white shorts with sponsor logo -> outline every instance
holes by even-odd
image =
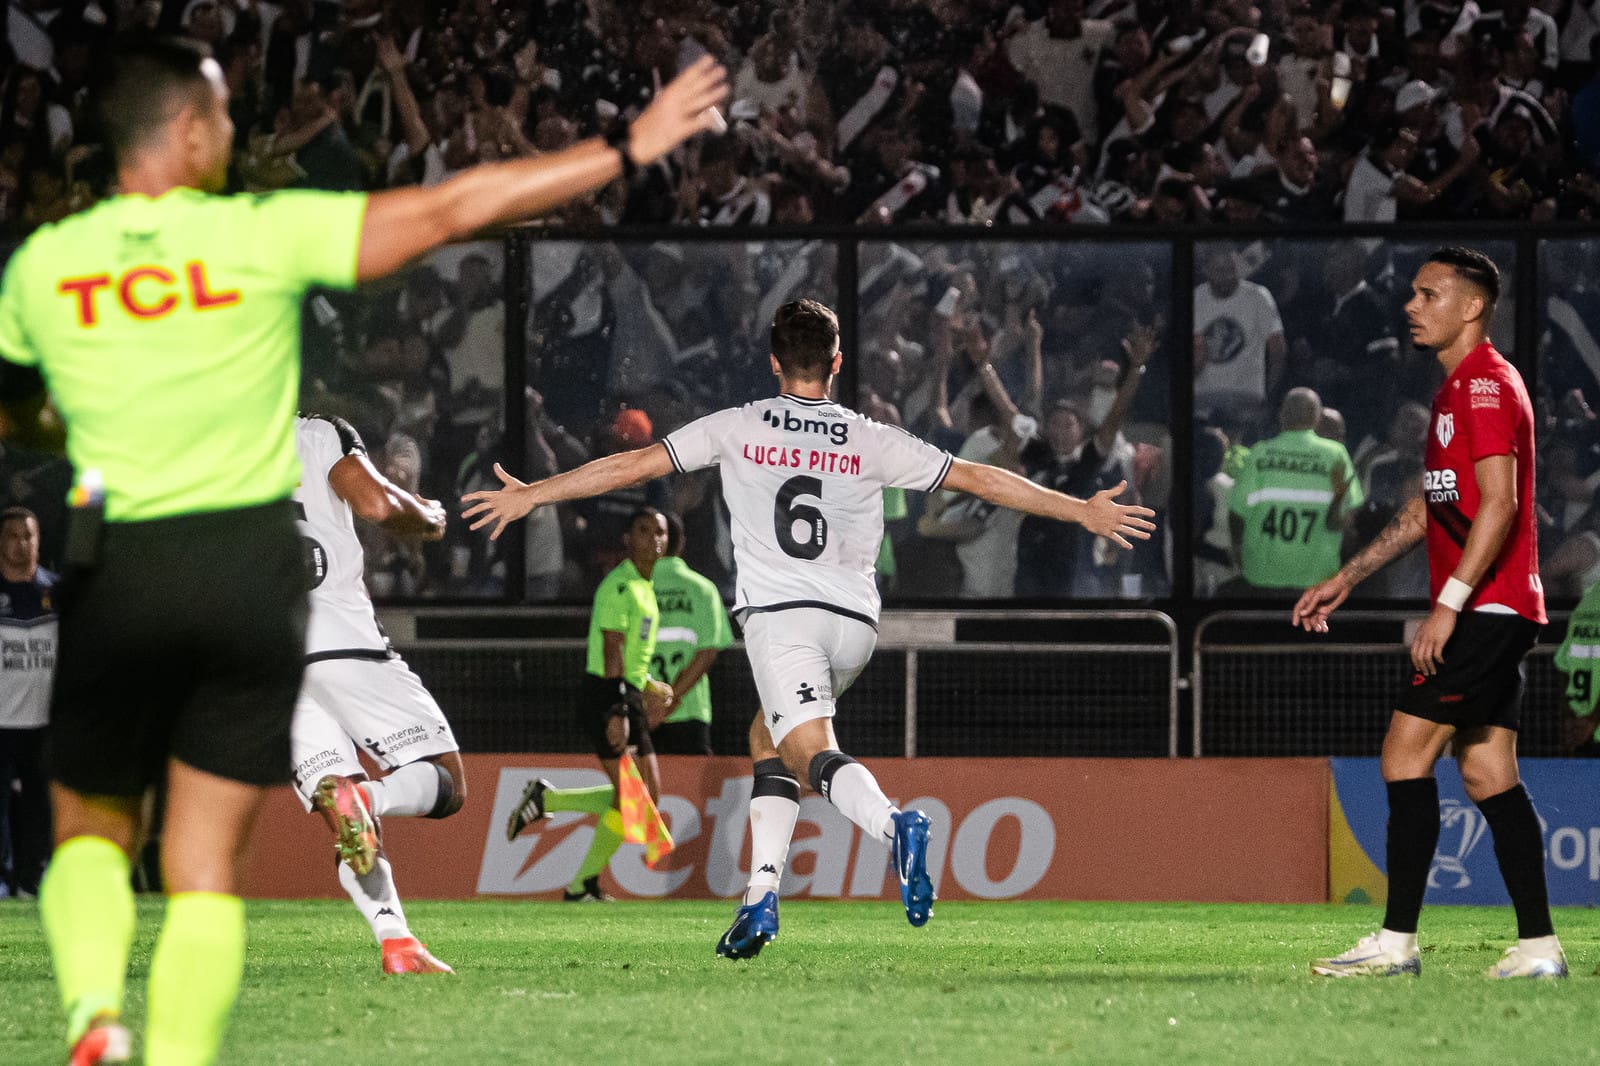
[[[308,808],[318,780],[327,775],[353,776],[367,773],[357,758],[358,745],[380,768],[391,770],[422,759],[459,750],[453,733],[436,701],[400,657],[381,661],[350,658],[318,661],[307,665],[291,731],[291,761],[296,789]]]
[[[834,717],[836,699],[848,689],[866,666],[876,645],[877,631],[865,621],[818,608],[805,607],[746,614],[743,626],[745,643],[766,724],[775,745],[780,743],[796,725],[809,720]]]

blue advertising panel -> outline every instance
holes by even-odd
[[[1594,905],[1600,902],[1600,762],[1572,759],[1531,759],[1520,761],[1522,778],[1533,800],[1543,828],[1550,899],[1555,905]],[[1503,904],[1508,902],[1487,822],[1466,794],[1454,759],[1441,759],[1438,765],[1441,835],[1429,874],[1426,904]],[[1337,803],[1332,816],[1337,821],[1341,813],[1353,838],[1378,872],[1386,870],[1385,846],[1387,798],[1377,758],[1332,758],[1331,762]],[[1346,898],[1335,886],[1335,898]]]

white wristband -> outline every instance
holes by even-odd
[[[1437,599],[1438,603],[1460,613],[1473,591],[1473,587],[1464,582],[1457,579],[1452,576],[1445,583]]]

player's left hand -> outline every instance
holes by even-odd
[[[1437,667],[1443,663],[1443,649],[1453,632],[1457,622],[1457,612],[1447,607],[1436,604],[1415,635],[1411,647],[1411,657],[1414,668],[1421,674],[1432,677],[1437,671]]]
[[[1111,540],[1123,548],[1131,550],[1132,546],[1126,537],[1148,540],[1157,526],[1147,518],[1154,518],[1155,512],[1148,507],[1117,503],[1115,498],[1127,489],[1127,482],[1124,478],[1117,486],[1100,491],[1086,501],[1086,510],[1081,524],[1093,533]]]
[[[496,523],[490,533],[490,540],[497,540],[506,525],[524,517],[534,509],[535,503],[530,485],[512,476],[496,463],[493,469],[504,485],[501,489],[476,491],[462,496],[461,502],[472,506],[463,511],[463,519],[470,519],[481,515],[468,527],[474,531],[492,522]]]

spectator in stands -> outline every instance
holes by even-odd
[[[1017,535],[1023,516],[974,497],[947,491],[931,495],[916,530],[924,537],[954,543],[962,571],[960,597],[981,599],[1005,598],[1012,595],[1018,564]],[[967,422],[969,432],[959,451],[959,457],[1000,466],[1017,472],[1022,469],[1019,456],[1022,446],[1037,431],[1037,419],[1017,408],[989,357],[990,347],[974,317],[950,333],[974,369],[973,375],[981,390],[969,403]],[[948,426],[952,420],[940,395],[941,420]],[[943,362],[957,358],[947,345]],[[948,376],[936,366],[936,374]]]
[[[1477,164],[1480,150],[1477,138],[1469,137],[1463,141],[1456,161],[1437,177],[1425,183],[1405,172],[1418,148],[1417,131],[1391,121],[1377,131],[1352,171],[1345,192],[1343,217],[1345,222],[1392,222],[1397,218],[1397,204],[1424,205],[1429,203]]]
[[[1230,530],[1243,581],[1227,591],[1243,595],[1293,596],[1314,573],[1318,582],[1340,569],[1340,549],[1348,512],[1362,504],[1361,488],[1345,446],[1315,433],[1322,407],[1316,392],[1298,386],[1286,393],[1279,410],[1280,434],[1251,447],[1243,472],[1229,492]]]
[[[1204,282],[1194,290],[1195,405],[1198,413],[1207,413],[1221,406],[1242,409],[1260,408],[1275,394],[1285,369],[1286,347],[1282,323],[1275,299],[1265,287],[1242,278],[1237,257],[1231,245],[1214,245],[1202,251]]]
[[[1313,291],[1312,317],[1315,327],[1294,341],[1295,378],[1312,386],[1325,403],[1348,413],[1348,430],[1356,442],[1381,433],[1387,422],[1388,404],[1397,391],[1397,372],[1402,353],[1390,305],[1368,282],[1365,275],[1366,247],[1362,241],[1337,242],[1326,250],[1320,284]]]
[[[1276,166],[1264,179],[1264,214],[1269,221],[1291,224],[1328,221],[1334,218],[1334,195],[1318,168],[1319,156],[1311,138],[1302,136],[1291,141],[1278,156]]]
[[[747,150],[739,138],[728,137],[700,142],[698,172],[681,183],[679,196],[683,217],[703,225],[763,225],[771,220],[771,202],[765,191],[741,173]]]
[[[1229,529],[1229,498],[1234,480],[1224,469],[1229,444],[1227,436],[1217,427],[1206,427],[1197,432],[1193,464],[1192,504],[1194,555],[1194,591],[1198,597],[1212,597],[1238,575]]]
[[[1127,476],[1132,449],[1120,432],[1157,344],[1156,332],[1148,327],[1137,328],[1122,342],[1127,367],[1118,369],[1121,377],[1112,406],[1095,426],[1084,403],[1068,399],[1058,400],[1046,414],[1041,432],[1025,444],[1020,457],[1026,475],[1044,486],[1081,498],[1114,486]],[[1022,597],[1120,596],[1119,566],[1097,567],[1092,538],[1065,533],[1060,524],[1024,517],[1018,534],[1015,594]]]
[[[1014,67],[1039,88],[1041,102],[1067,109],[1087,136],[1094,140],[1100,128],[1094,90],[1094,76],[1102,54],[1111,44],[1115,33],[1111,22],[1084,18],[1084,0],[1051,0],[1042,18],[1029,22],[1012,22],[1007,28],[1009,39],[1005,50]]]

